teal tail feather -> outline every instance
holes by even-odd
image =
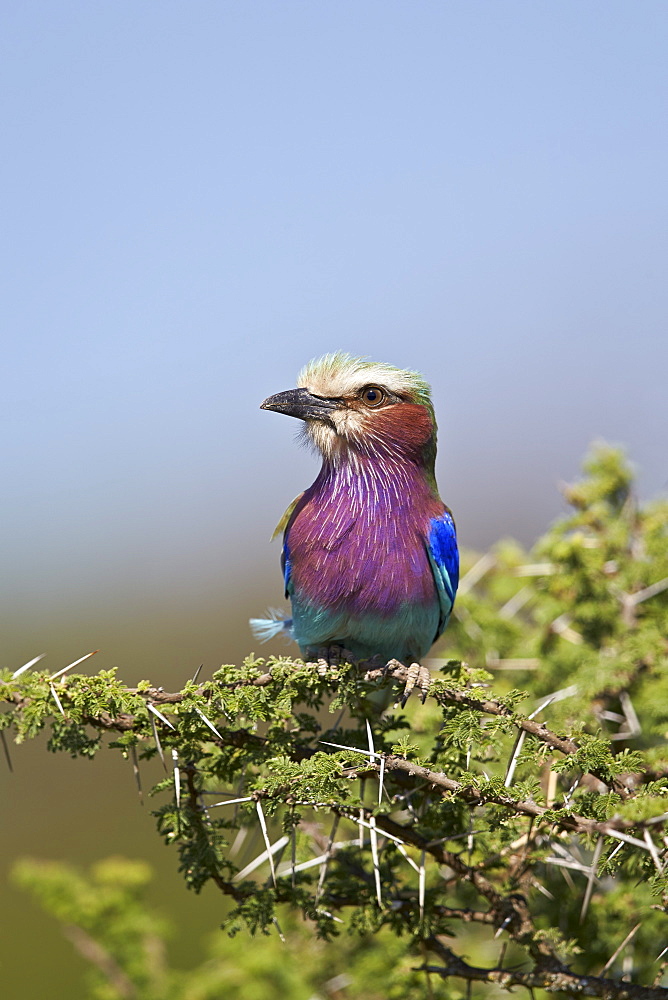
[[[265,619],[253,618],[249,620],[250,627],[254,637],[263,643],[273,638],[278,635],[282,634],[287,638],[292,638],[292,619],[283,617],[282,612],[269,608],[268,613],[271,617]]]

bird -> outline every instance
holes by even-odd
[[[311,361],[300,371],[295,388],[272,395],[262,402],[261,409],[279,412],[303,420],[303,439],[319,453],[323,464],[314,482],[289,505],[275,532],[283,535],[282,564],[285,593],[291,604],[292,618],[250,619],[253,632],[261,641],[282,633],[297,641],[303,659],[347,657],[359,662],[396,660],[403,664],[419,663],[445,629],[453,607],[459,576],[459,560],[454,516],[439,496],[435,475],[437,425],[429,386],[420,373],[336,351]]]

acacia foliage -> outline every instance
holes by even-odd
[[[618,451],[601,446],[587,460],[584,480],[564,490],[571,512],[552,527],[529,554],[514,543],[503,543],[467,567],[447,639],[449,657],[434,665],[423,705],[414,693],[406,705],[378,714],[378,689],[392,688],[400,701],[420,676],[406,664],[305,663],[287,657],[249,658],[240,666],[224,666],[211,678],[170,694],[146,681],[128,689],[112,671],[52,678],[42,671],[0,675],[1,725],[18,743],[50,727],[49,749],[92,757],[105,742],[137,764],[160,756],[166,773],[153,789],[158,832],[177,851],[182,876],[195,892],[211,881],[231,901],[226,930],[276,934],[287,914],[301,914],[323,940],[347,933],[364,941],[390,934],[406,954],[386,975],[383,996],[459,996],[474,982],[482,993],[501,985],[614,998],[666,996],[662,949],[668,945],[668,874],[665,823],[668,818],[668,504],[662,500],[639,506],[633,494],[631,471]],[[145,986],[134,956],[113,953],[109,952],[138,997],[168,997],[167,987]],[[251,830],[255,859],[238,851],[242,830]]]

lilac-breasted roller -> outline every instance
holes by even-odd
[[[458,553],[453,515],[439,498],[434,471],[437,429],[428,385],[418,373],[336,352],[310,362],[299,374],[298,387],[267,398],[260,407],[303,419],[305,437],[322,455],[322,465],[315,482],[288,507],[275,533],[283,532],[282,563],[286,594],[292,605],[292,620],[251,620],[256,636],[265,639],[286,630],[298,643],[303,657],[321,655],[323,647],[344,649],[361,661],[375,657],[409,663],[421,660],[447,625],[458,583]]]

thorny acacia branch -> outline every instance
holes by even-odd
[[[515,891],[502,890],[487,874],[484,862],[466,864],[463,856],[424,836],[415,824],[398,822],[383,812],[365,807],[362,812],[379,834],[408,847],[414,847],[452,873],[442,876],[444,885],[467,882],[488,908],[445,906],[436,895],[429,898],[430,914],[442,920],[455,920],[494,927],[525,949],[534,966],[529,970],[481,969],[466,963],[432,936],[428,945],[444,963],[440,966],[424,965],[429,972],[507,986],[515,985],[601,997],[605,1000],[651,1000],[668,995],[668,990],[616,984],[614,980],[578,975],[560,961],[553,943],[539,934],[524,893],[530,884],[520,870],[516,874]],[[476,808],[491,802],[532,821],[536,827],[543,822],[569,833],[610,837],[632,827],[646,830],[653,820],[635,822],[617,817],[601,822],[564,810],[549,810],[531,800],[513,799],[511,792],[491,791],[464,784],[447,775],[393,753],[376,755],[341,770],[338,780],[378,775],[382,766],[385,773],[437,792],[445,798],[457,798]],[[558,735],[531,721],[516,716],[501,702],[478,698],[472,691],[440,688],[433,694],[441,703],[450,701],[483,712],[507,716],[521,731],[530,732],[552,748],[567,754],[577,753],[577,744]],[[197,766],[187,762],[182,765],[186,794],[181,803],[193,843],[204,845],[202,855],[208,857],[206,846],[213,832],[206,809],[202,806]],[[146,718],[127,711],[113,715],[103,711],[86,713],[80,721],[100,730],[150,737]],[[206,732],[205,741],[221,748],[253,748],[272,753],[271,742],[249,729],[228,727],[221,723]],[[206,865],[206,876],[242,910],[258,897],[257,884],[226,877],[212,853]],[[413,891],[397,884],[382,904],[414,920],[423,906]],[[179,705],[194,692],[170,692],[144,687],[125,689],[128,695],[158,706]],[[308,801],[308,793],[295,778],[295,796],[285,784],[278,790],[255,789],[250,798],[287,803],[292,799]],[[377,895],[370,873],[344,853],[338,855],[338,862],[367,887],[369,901]],[[335,886],[322,901],[331,910],[360,906],[360,895],[340,893]],[[232,681],[228,687],[266,687],[281,680],[268,671],[245,679]],[[276,900],[294,904],[294,887],[287,878],[279,878],[274,888],[264,887]],[[215,705],[217,687],[227,687],[220,679],[196,689],[195,695],[204,698],[204,709]],[[305,742],[292,747],[291,756],[294,761],[311,759],[320,749]],[[164,736],[178,739],[179,713],[167,723],[157,720]],[[30,700],[14,689],[9,698],[15,712],[29,710]],[[358,812],[332,802],[319,804],[354,822]],[[67,712],[69,679],[62,678],[59,703]],[[336,676],[325,676],[325,667],[313,665],[325,685],[335,687]],[[407,669],[397,664],[390,673],[397,680],[404,681]],[[365,679],[372,682],[383,676],[374,670],[367,672]],[[210,713],[218,720],[219,713],[213,706]]]
[[[578,752],[577,742],[552,732],[542,723],[519,716],[501,702],[477,697],[471,690],[445,689],[440,688],[435,692],[427,692],[440,704],[457,704],[491,715],[506,717],[521,730],[532,735],[553,749],[567,755]],[[140,689],[129,687],[128,694],[139,694],[154,705],[179,705],[186,696],[181,692],[166,692],[161,688]],[[135,721],[133,716],[124,714],[112,717],[105,713],[89,718],[89,724],[102,728],[124,732],[134,729]],[[372,682],[389,678],[405,683],[408,677],[409,668],[393,660],[390,669],[382,668],[369,669],[361,675],[361,679]],[[266,687],[277,681],[270,669],[254,677],[234,681],[227,685],[220,685],[232,689],[243,686]],[[15,707],[21,708],[24,702],[19,692],[10,697]],[[325,680],[329,679],[322,662],[312,665],[314,669],[318,669]],[[200,686],[197,693],[204,693],[204,686]],[[298,661],[298,667],[302,668],[302,664]],[[330,678],[335,681],[335,675]]]
[[[530,970],[503,968],[480,968],[471,965],[457,955],[437,938],[431,938],[426,944],[427,948],[437,954],[444,965],[425,965],[421,967],[426,971],[445,978],[456,977],[471,982],[493,983],[508,991],[514,986],[523,986],[530,990],[543,989],[549,992],[563,992],[571,995],[597,997],[603,1000],[665,1000],[668,990],[661,987],[647,987],[608,978],[576,974],[560,963],[554,968],[537,964]]]
[[[602,823],[569,811],[549,809],[530,800],[517,800],[510,795],[484,792],[471,785],[465,785],[446,775],[396,755],[384,755],[383,768],[423,780],[446,796],[458,796],[472,805],[495,803],[514,813],[539,820],[548,813],[548,823],[565,831],[588,835],[611,835],[633,829],[639,830],[656,824],[657,818],[641,821],[625,820],[617,816]],[[551,731],[542,723],[516,715],[501,702],[477,697],[467,690],[439,688],[432,696],[441,704],[458,704],[488,714],[507,717],[523,732],[529,733],[553,749],[570,756],[578,751],[578,744]],[[245,728],[233,729],[219,725],[218,736],[207,734],[207,740],[220,747],[244,747],[269,748],[267,740]],[[122,733],[143,731],[144,723],[131,714],[123,713],[113,716],[104,711],[96,715],[86,715],[82,721],[94,728]],[[167,692],[160,688],[143,689],[128,687],[128,694],[141,696],[149,705],[180,705],[186,696],[183,692]],[[408,675],[408,668],[394,660],[390,668],[376,668],[366,671],[362,679],[372,682],[390,677],[404,683]],[[266,687],[277,681],[270,669],[253,677],[219,685],[232,689],[245,686]],[[14,692],[9,699],[15,711],[24,709],[28,701],[18,692]],[[318,750],[308,747],[297,747],[293,757],[298,760],[312,756]],[[358,773],[379,771],[380,763],[369,761],[356,769]],[[321,661],[311,666],[326,680],[329,667]],[[196,693],[211,695],[211,690],[201,684]],[[63,696],[67,690],[67,677],[62,680]],[[353,777],[349,769],[345,777]],[[299,660],[295,666],[304,668]]]
[[[439,688],[437,692],[427,692],[428,696],[434,698],[440,704],[454,704],[464,706],[487,714],[509,718],[518,728],[535,737],[552,748],[566,755],[576,753],[578,749],[577,742],[552,732],[543,723],[530,719],[522,718],[501,702],[491,699],[478,698],[472,690],[446,689]],[[409,667],[393,660],[387,667],[379,667],[366,670],[360,676],[364,681],[371,682],[392,679],[405,685],[409,674]],[[180,692],[168,693],[158,689],[151,689],[145,696],[156,704],[178,704],[184,697]],[[275,677],[270,670],[251,678],[234,682],[229,686],[234,687],[246,685],[257,687],[265,687],[275,683]],[[320,671],[326,680],[328,667],[324,660],[311,665]]]

